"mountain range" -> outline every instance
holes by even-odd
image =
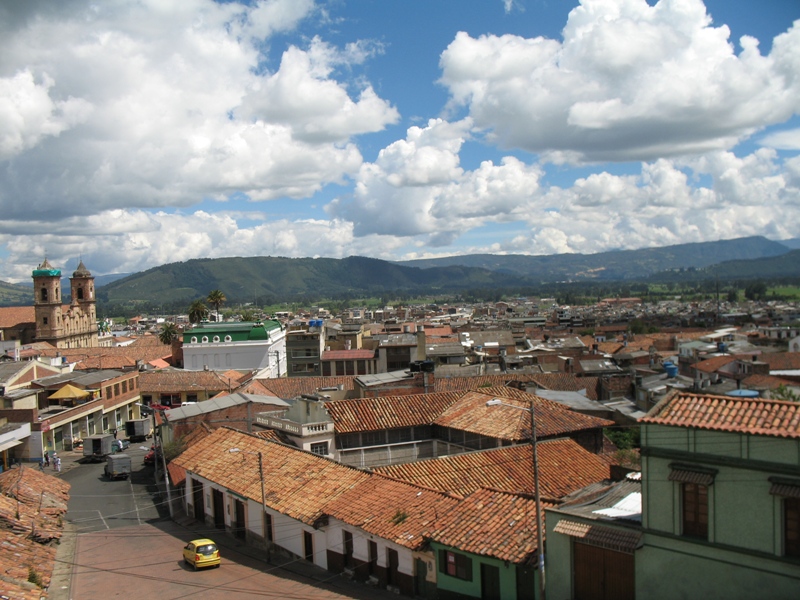
[[[103,276],[96,279],[98,301],[120,303],[140,302],[159,303],[182,302],[204,297],[213,289],[222,289],[230,302],[272,303],[300,298],[335,298],[372,296],[459,293],[466,290],[524,288],[559,282],[602,282],[648,280],[652,281],[717,277],[732,279],[800,277],[800,250],[792,250],[794,239],[785,244],[757,236],[738,239],[592,254],[567,254],[544,256],[479,254],[410,261],[392,262],[362,257],[350,257],[342,259],[265,257],[200,259],[168,264],[125,276]],[[0,283],[0,305],[32,304],[31,286]]]

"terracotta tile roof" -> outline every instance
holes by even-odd
[[[623,350],[626,350],[625,346],[621,343],[616,341],[607,341],[598,343],[598,352],[605,354],[614,354]]]
[[[730,355],[724,355],[720,356],[715,356],[693,364],[692,368],[705,373],[713,373],[728,364],[737,360],[736,356]]]
[[[261,439],[273,442],[282,443],[287,443],[286,439],[282,436],[281,432],[275,431],[277,430],[268,429],[264,430],[255,431],[253,434]]]
[[[585,389],[587,398],[591,400],[598,400],[599,398],[597,390],[600,382],[600,377],[578,377],[573,374],[565,373],[545,373],[532,375],[531,379],[537,386],[543,389],[555,391],[579,391]]]
[[[292,398],[304,394],[312,394],[321,388],[332,387],[342,385],[344,390],[351,391],[354,389],[354,381],[356,376],[322,376],[318,377],[283,377],[276,379],[269,379],[261,380],[264,386],[269,390],[270,394],[282,398]]]
[[[342,400],[326,403],[326,407],[333,421],[336,433],[340,434],[364,431],[372,431],[408,427],[416,425],[430,425],[446,409],[459,400],[461,394],[454,392],[437,393]]]
[[[466,377],[455,377],[437,378],[434,383],[434,388],[436,392],[454,391],[465,391],[487,387],[493,387],[506,384],[511,381],[517,381],[526,382],[531,381],[533,376],[530,374],[502,374],[500,375],[489,375]]]
[[[447,337],[453,335],[452,327],[448,325],[447,326],[435,327],[425,326],[424,331],[426,338],[433,337]]]
[[[92,368],[121,368],[108,366],[115,363],[135,366],[137,359],[147,363],[154,359],[171,359],[171,347],[163,344],[156,346],[152,345],[138,346],[132,344],[128,346],[87,348],[74,349],[64,348],[48,350],[43,352],[43,356],[54,357],[58,354],[66,357],[68,362],[73,363],[83,362],[87,364],[94,364],[101,365]]]
[[[800,352],[786,352],[784,353],[779,353],[763,354],[759,357],[762,362],[766,362],[769,366],[771,371],[782,370],[800,370]]]
[[[345,492],[324,507],[325,513],[370,534],[414,550],[418,549],[426,543],[425,537],[437,526],[441,517],[458,505],[459,499],[441,492],[380,476],[374,474],[370,479]]]
[[[758,399],[743,399],[728,397],[681,393],[674,391],[657,404],[640,423],[693,428],[800,439],[800,403],[785,401]]]
[[[437,425],[514,442],[528,441],[531,437],[529,408],[532,401],[535,408],[535,421],[537,437],[541,439],[558,436],[580,431],[605,427],[613,425],[611,421],[574,412],[555,402],[510,387],[494,387],[471,391],[463,395],[460,400],[442,413],[433,423]],[[495,398],[499,398],[507,405],[489,406],[485,403]]]
[[[533,564],[538,551],[535,502],[532,496],[516,494],[488,489],[481,489],[462,501],[457,507],[442,518],[442,525],[430,535],[433,541],[476,555],[487,556],[517,564]],[[548,504],[542,503],[543,514]]]
[[[742,381],[743,386],[750,388],[758,387],[774,390],[781,386],[791,387],[798,385],[797,382],[775,376],[755,374],[748,377]]]
[[[12,328],[24,323],[35,324],[35,308],[32,306],[24,306],[20,307],[0,307],[0,329]]]
[[[22,466],[9,469],[0,474],[0,574],[0,596],[18,599],[39,599],[46,596],[46,592],[28,583],[30,568],[41,577],[44,590],[50,585],[57,548],[54,542],[61,538],[63,531],[63,515],[67,512],[70,484],[35,468]]]
[[[276,395],[267,386],[266,384],[269,380],[253,379],[236,389],[238,392],[256,395]]]
[[[141,393],[175,393],[183,391],[202,390],[209,392],[227,391],[229,386],[233,389],[237,387],[240,374],[236,371],[229,378],[228,374],[221,374],[214,371],[187,371],[180,369],[166,369],[154,371],[144,371],[139,373],[139,386]]]
[[[262,453],[263,477],[265,484],[266,505],[276,511],[312,526],[322,515],[323,506],[351,488],[369,479],[369,474],[308,452],[263,440],[255,436],[224,427],[216,430],[172,461],[187,471],[214,482],[240,496],[261,503],[261,481],[256,454]],[[238,453],[229,451],[238,448]]]
[[[641,545],[642,532],[575,521],[567,519],[561,519],[552,531],[577,538],[590,545],[606,548],[620,552],[632,553]]]
[[[325,351],[322,353],[321,360],[362,360],[375,358],[375,351],[367,349],[353,349],[351,350],[335,350]]]
[[[207,436],[213,431],[213,427],[204,422],[200,422],[190,431],[181,436],[181,440],[185,448],[190,447]],[[173,485],[177,487],[185,484],[185,470],[172,461],[167,464],[167,468]]]
[[[470,452],[417,462],[374,468],[375,472],[420,485],[465,496],[484,486],[511,492],[532,492],[533,480],[531,447],[528,443],[514,446],[482,451]],[[590,484],[610,478],[610,468],[608,462],[598,455],[592,454],[570,439],[558,439],[537,443],[537,454],[540,473],[540,494],[545,498],[558,499]]]

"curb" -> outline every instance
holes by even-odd
[[[75,549],[77,542],[77,533],[73,524],[65,522],[63,533],[57,549],[53,571],[47,593],[47,597],[51,600],[71,600],[71,587],[74,564]]]

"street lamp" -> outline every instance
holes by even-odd
[[[229,453],[239,453],[256,454],[258,457],[259,474],[261,487],[262,511],[262,532],[265,545],[267,545],[267,538],[266,525],[264,515],[266,515],[265,488],[263,469],[263,456],[261,451],[255,452],[243,451],[237,447],[235,447],[228,450]],[[269,551],[267,554],[267,562],[270,562]]]
[[[540,600],[546,600],[545,587],[545,567],[543,539],[539,482],[539,475],[537,449],[537,440],[535,426],[535,420],[534,401],[531,400],[529,408],[526,408],[512,404],[504,403],[500,398],[495,398],[486,402],[486,406],[504,406],[529,412],[530,416],[530,421],[531,435],[530,442],[532,450],[535,507],[536,513],[536,518],[539,572],[539,582]]]

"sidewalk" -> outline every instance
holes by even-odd
[[[261,562],[263,570],[279,576],[280,571],[328,586],[337,593],[352,598],[387,599],[396,599],[398,594],[360,582],[352,580],[343,575],[326,570],[298,557],[294,557],[278,550],[274,550],[268,554],[265,550],[248,544],[233,537],[228,533],[220,529],[219,534],[214,536],[214,541],[223,549],[227,548]],[[193,518],[182,513],[175,515],[174,522],[187,531],[199,530],[198,536],[206,537],[208,533],[208,525],[200,523]]]

